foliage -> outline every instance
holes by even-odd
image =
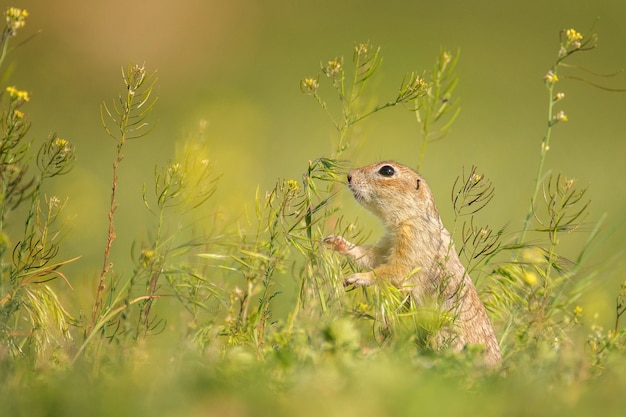
[[[554,128],[568,118],[554,107],[565,98],[556,88],[571,55],[594,48],[597,36],[563,31],[557,57],[545,78],[548,94],[548,127],[541,144],[539,166],[529,210],[520,231],[477,224],[476,213],[488,211],[497,200],[493,183],[474,167],[461,174],[452,186],[453,236],[470,275],[478,283],[499,335],[504,359],[501,369],[485,369],[473,348],[459,353],[433,350],[429,339],[445,319],[427,306],[415,306],[401,291],[387,284],[345,292],[340,278],[355,271],[356,266],[323,248],[323,238],[337,233],[357,242],[366,238],[356,219],[344,218],[336,196],[342,184],[353,143],[353,128],[367,118],[400,105],[415,113],[421,144],[420,154],[412,161],[419,169],[428,144],[444,138],[459,113],[456,66],[460,55],[442,49],[430,73],[408,72],[388,101],[378,102],[369,89],[382,64],[381,49],[368,44],[355,45],[350,63],[340,56],[321,64],[320,73],[300,81],[302,93],[312,96],[330,119],[337,135],[330,156],[310,160],[299,179],[279,179],[269,191],[258,190],[251,216],[225,226],[212,197],[219,183],[207,142],[198,134],[181,143],[169,164],[154,167],[154,183],[144,186],[142,196],[147,216],[154,218],[154,227],[130,249],[135,266],[128,272],[114,266],[111,252],[116,236],[115,222],[120,206],[117,187],[125,185],[119,171],[128,140],[140,147],[154,127],[150,117],[157,100],[152,92],[157,78],[142,65],[130,65],[121,71],[125,91],[111,104],[102,103],[100,110],[104,132],[114,140],[115,149],[102,268],[97,268],[88,316],[65,307],[74,277],[66,277],[62,267],[77,258],[58,260],[59,246],[65,230],[62,199],[43,194],[43,185],[71,171],[75,156],[71,143],[54,134],[40,144],[26,139],[30,124],[22,108],[30,99],[29,93],[8,85],[3,91],[0,121],[0,379],[4,384],[0,396],[6,414],[46,415],[53,410],[61,414],[144,414],[159,409],[163,415],[262,415],[378,415],[427,413],[500,415],[529,403],[538,404],[537,414],[548,414],[558,406],[569,412],[578,406],[591,409],[595,395],[619,395],[625,384],[622,369],[626,340],[619,321],[626,311],[626,283],[616,296],[615,327],[608,331],[595,324],[585,329],[589,335],[582,341],[583,311],[577,302],[600,270],[584,267],[600,234],[600,224],[590,230],[582,226],[588,217],[587,189],[565,175],[543,172]],[[2,37],[0,65],[4,62],[8,47],[29,16],[25,10],[9,8]],[[588,232],[588,239],[573,260],[561,256],[562,241],[572,232]],[[24,228],[7,227],[9,221]],[[72,396],[80,389],[82,400]]]

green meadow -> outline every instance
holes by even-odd
[[[626,384],[626,303],[625,226],[626,82],[624,53],[626,6],[618,2],[389,2],[185,1],[177,3],[116,0],[94,4],[72,0],[51,3],[28,1],[5,5],[0,57],[0,411],[6,416],[194,416],[623,415]],[[504,358],[497,369],[483,366],[477,345],[458,352],[433,349],[432,338],[447,317],[435,308],[413,305],[403,292],[383,282],[369,288],[345,289],[341,281],[359,268],[322,244],[326,235],[339,234],[355,242],[372,244],[385,233],[378,220],[355,202],[345,183],[347,170],[382,160],[394,160],[417,169],[429,182],[443,220],[494,324]]]

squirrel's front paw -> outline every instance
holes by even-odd
[[[353,286],[355,287],[368,286],[372,285],[374,281],[373,272],[366,272],[364,273],[356,273],[351,275],[343,281],[343,287]]]
[[[334,235],[329,235],[331,236],[326,237],[323,242],[331,247],[331,249],[338,252],[342,254],[347,254],[352,244],[342,237]]]

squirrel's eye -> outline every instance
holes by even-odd
[[[388,177],[390,177],[394,175],[395,173],[395,171],[393,167],[388,165],[385,165],[379,169],[378,173],[383,176]]]

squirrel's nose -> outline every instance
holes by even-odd
[[[348,183],[351,183],[352,175],[350,171],[347,175],[347,179]]]

